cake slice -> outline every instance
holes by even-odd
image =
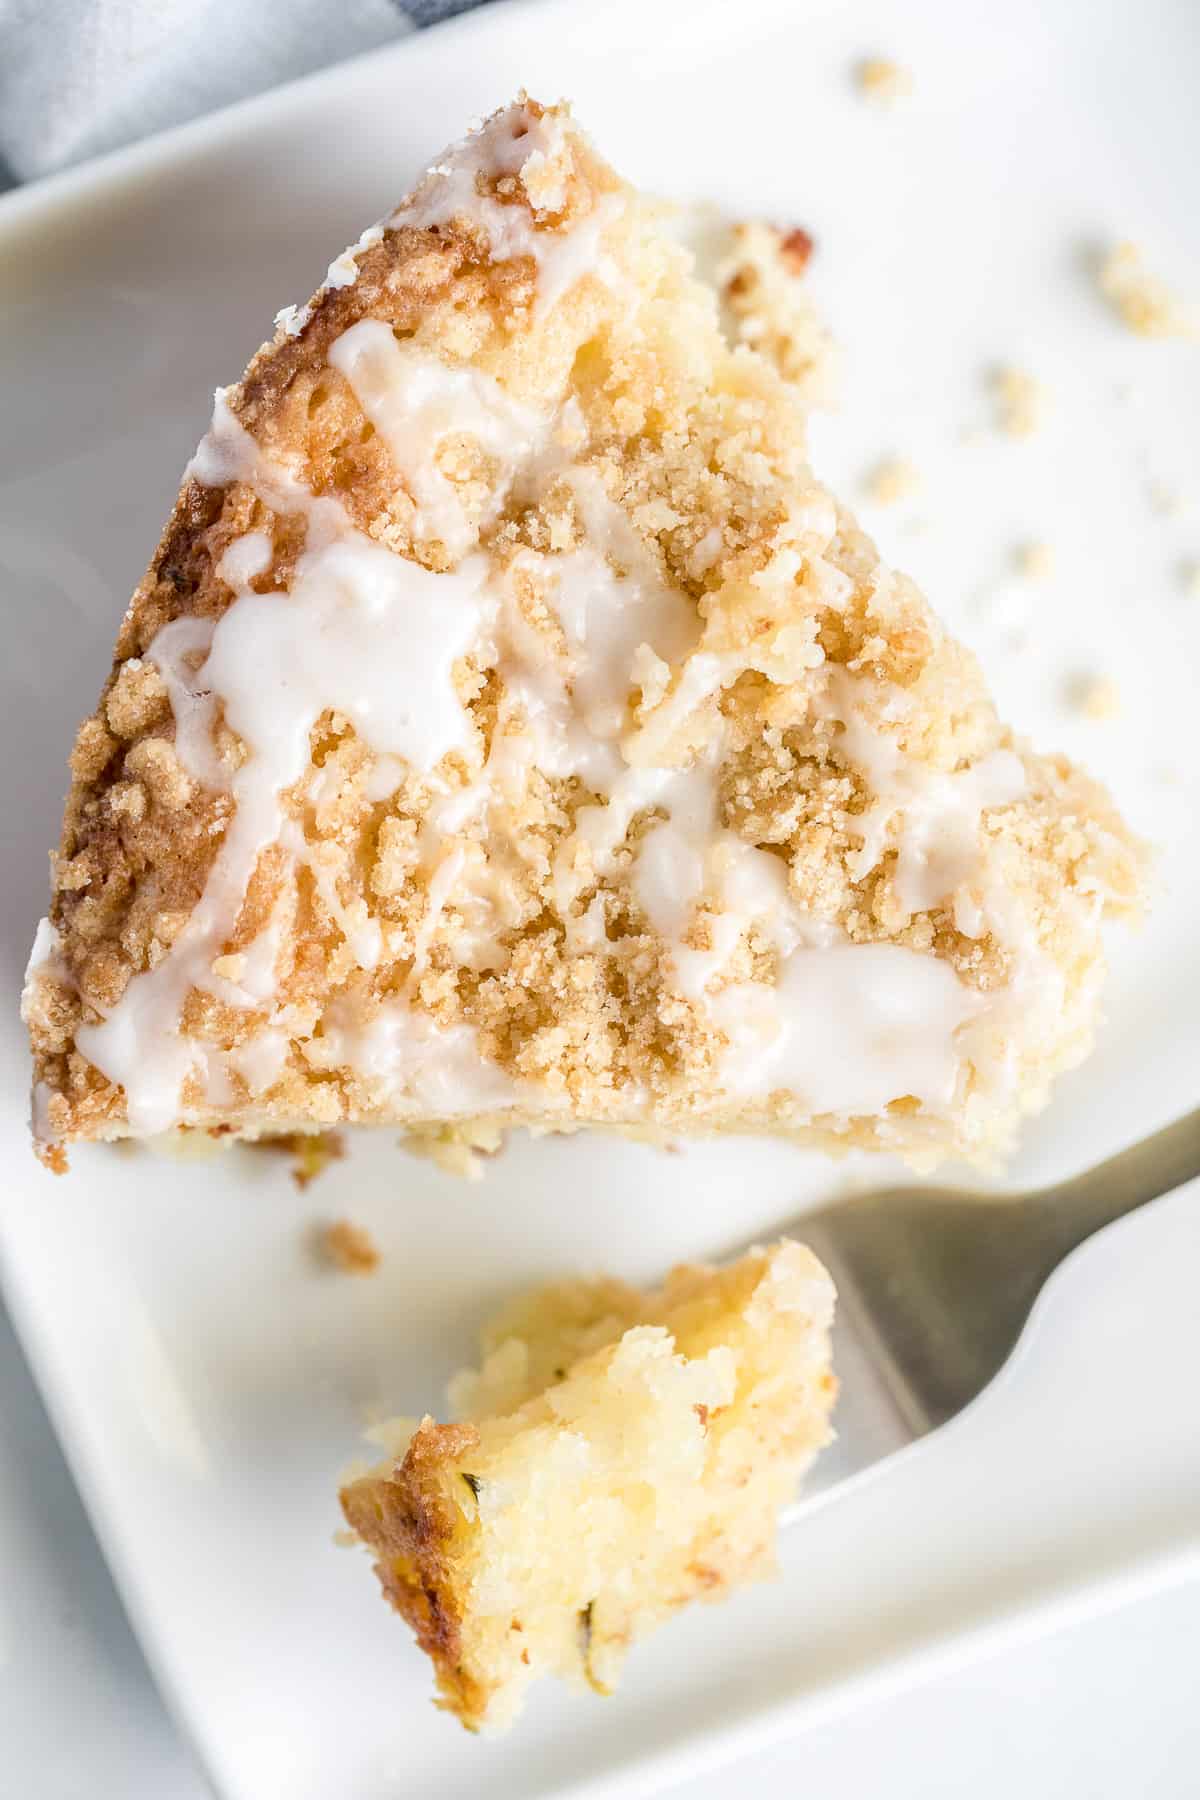
[[[482,1141],[508,1124],[683,1132],[757,1130],[931,1157],[990,1152],[1090,1043],[1103,965],[1100,922],[1137,906],[1140,853],[1102,791],[1060,758],[1033,755],[998,721],[975,664],[811,474],[796,394],[766,360],[721,338],[714,299],[644,205],[599,158],[564,109],[520,99],[451,150],[395,212],[337,260],[312,302],[286,311],[238,386],[222,390],[148,573],[129,605],[99,707],[77,736],[49,921],[39,931],[23,1000],[35,1059],[35,1137],[56,1168],[69,1142],[190,1129],[247,1137],[361,1122]]]
[[[340,1497],[347,1522],[373,1555],[381,1585],[434,1663],[441,1704],[472,1729],[509,1724],[531,1683],[547,1672],[607,1694],[631,1645],[692,1599],[712,1600],[770,1571],[779,1511],[830,1434],[829,1419],[837,1387],[829,1366],[833,1285],[811,1251],[787,1240],[723,1269],[677,1267],[660,1291],[644,1293],[613,1280],[565,1281],[528,1297],[500,1316],[482,1333],[483,1366],[450,1384],[457,1424],[399,1422],[394,1454],[376,1471],[346,1484]]]

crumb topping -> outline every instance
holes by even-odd
[[[123,623],[111,682],[77,738],[51,917],[32,958],[23,1007],[35,1048],[38,1140],[154,1133],[181,1123],[251,1135],[358,1121],[414,1128],[431,1154],[489,1145],[501,1125],[774,1130],[925,1155],[990,1147],[1087,1041],[1095,999],[1099,916],[1137,906],[1140,854],[1101,792],[1060,759],[1034,757],[999,724],[973,662],[810,473],[794,389],[745,344],[730,351],[685,258],[560,110],[525,101],[498,115],[441,162],[384,226],[371,229],[218,402],[157,555]],[[741,242],[748,322],[768,281],[793,282],[800,240],[755,227]]]

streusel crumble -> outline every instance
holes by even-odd
[[[1034,755],[999,723],[974,662],[811,473],[796,396],[764,358],[722,341],[714,297],[561,108],[520,99],[451,150],[392,215],[336,260],[312,302],[286,310],[239,385],[221,391],[156,555],[127,612],[99,710],[79,729],[49,921],[40,928],[23,1001],[36,1060],[35,1137],[55,1167],[67,1142],[193,1128],[247,1136],[366,1122],[493,1143],[500,1127],[769,1131],[926,1157],[992,1150],[1090,1043],[1102,970],[1100,920],[1136,908],[1140,854],[1102,790],[1060,758]]]

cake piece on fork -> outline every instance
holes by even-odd
[[[1141,854],[1102,791],[1062,759],[1031,754],[998,720],[975,664],[810,472],[795,391],[754,351],[723,342],[714,300],[647,206],[600,159],[564,109],[519,99],[446,154],[395,212],[337,260],[311,303],[287,310],[239,384],[222,391],[153,561],[126,614],[99,707],[78,733],[49,921],[40,928],[23,1001],[35,1059],[35,1136],[52,1167],[70,1142],[191,1129],[245,1137],[362,1122],[479,1142],[510,1125],[697,1133],[731,1129],[895,1150],[917,1159],[993,1153],[1090,1043],[1102,973],[1101,919],[1137,908]]]
[[[831,1433],[828,1425],[837,1387],[829,1366],[833,1284],[808,1249],[787,1240],[720,1270],[682,1265],[659,1291],[644,1293],[615,1280],[566,1281],[532,1294],[498,1317],[483,1333],[481,1370],[456,1377],[450,1396],[461,1423],[395,1422],[392,1456],[342,1489],[342,1508],[355,1535],[371,1550],[382,1587],[434,1662],[441,1705],[472,1729],[509,1724],[531,1683],[546,1672],[607,1694],[631,1645],[692,1599],[712,1600],[771,1570],[778,1513]]]

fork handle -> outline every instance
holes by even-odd
[[[1200,1176],[1200,1108],[1082,1174],[1041,1193],[1048,1219],[1053,1219],[1063,1238],[1062,1255],[1107,1225]]]

